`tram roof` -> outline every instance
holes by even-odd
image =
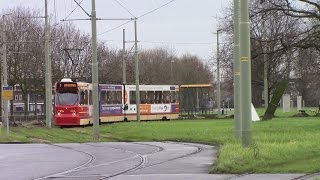
[[[210,88],[214,86],[211,84],[189,84],[187,85],[181,85],[180,88]]]

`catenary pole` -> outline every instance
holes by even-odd
[[[240,58],[239,51],[240,47],[239,40],[240,36],[239,35],[239,30],[240,32],[239,26],[240,0],[234,0],[234,53],[233,51],[234,64],[233,68],[234,72],[234,111],[235,131],[235,137],[240,139],[241,135],[241,130],[242,128],[240,116]]]
[[[242,143],[244,147],[249,147],[251,144],[251,118],[252,120],[251,111],[251,65],[250,42],[250,31],[249,12],[249,8],[248,0],[241,0],[240,7],[240,64],[241,68],[240,87],[241,97],[240,95],[241,105],[240,110],[242,125]]]
[[[99,108],[98,89],[98,71],[97,52],[97,39],[96,20],[96,15],[95,4],[95,0],[92,0],[92,10],[91,14],[92,36],[92,79],[93,103],[93,137],[94,141],[99,141]]]
[[[126,62],[125,43],[126,43],[125,40],[125,29],[123,29],[123,46],[122,57],[123,55],[122,59],[123,57],[122,61],[123,67],[122,66],[123,70],[122,68],[123,72],[123,84],[126,84]]]
[[[216,35],[217,33],[217,105],[218,115],[221,115],[221,94],[220,87],[221,89],[220,84],[220,59],[219,55],[220,57],[219,48],[219,31],[220,31],[218,28]]]
[[[264,31],[263,36],[262,34],[262,39],[266,42],[262,44],[263,55],[264,69],[264,97],[265,103],[264,101],[265,108],[265,112],[267,109],[269,101],[268,94],[269,94],[268,89],[268,63],[267,54],[267,49],[268,45],[266,40],[267,40],[267,31]],[[265,27],[265,25],[266,21],[262,21],[262,26]],[[260,1],[260,5],[261,4],[265,3],[265,1]]]
[[[51,63],[49,53],[49,48],[50,50],[49,43],[49,33],[48,14],[48,5],[47,0],[45,0],[45,63],[46,71],[45,75],[46,93],[46,126],[47,128],[51,128],[52,116],[52,92],[51,73]]]
[[[268,63],[266,51],[266,48],[264,48],[264,53],[263,57],[264,61],[264,91],[265,107],[265,112],[267,109],[269,100],[268,95],[269,94],[268,91]]]
[[[134,22],[135,36],[135,74],[136,90],[136,107],[137,117],[137,121],[140,122],[140,100],[139,83],[139,68],[138,55],[137,38],[137,25],[136,20],[137,20],[136,18]]]
[[[3,47],[3,65],[2,63],[3,69],[3,83],[2,87],[6,87],[7,85],[8,87],[7,76],[7,63],[6,50],[7,52],[6,46],[6,42],[5,21],[5,15],[3,15],[2,18],[3,27],[2,29]],[[6,135],[8,139],[9,137],[9,125],[8,108],[8,100],[3,100],[3,97],[2,95],[2,97],[3,107],[3,113],[4,119],[3,119],[6,126]],[[3,89],[3,88],[2,89],[2,94],[3,95]]]

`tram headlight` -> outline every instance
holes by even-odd
[[[57,115],[60,116],[61,114],[62,113],[58,112]]]
[[[74,110],[70,110],[70,111],[72,114],[72,116],[76,116],[76,111]]]

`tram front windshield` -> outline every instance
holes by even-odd
[[[56,105],[77,105],[79,101],[79,99],[78,92],[76,91],[60,91],[62,92],[57,92],[56,97]]]

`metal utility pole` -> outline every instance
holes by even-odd
[[[268,65],[267,54],[265,54],[263,55],[264,63],[264,91],[265,107],[265,111],[267,110],[269,98],[268,100]],[[264,48],[264,53],[266,53],[266,51]]]
[[[233,71],[234,69],[234,111],[235,131],[235,137],[240,139],[242,132],[241,133],[242,125],[240,115],[240,83],[240,56],[239,52],[240,48],[239,39],[240,38],[239,33],[240,29],[239,26],[240,0],[234,0],[234,50],[233,54],[234,62]]]
[[[221,115],[221,99],[220,84],[220,59],[219,55],[220,57],[219,50],[219,31],[220,31],[218,28],[217,33],[217,103],[218,115]]]
[[[97,52],[97,39],[96,20],[96,15],[95,4],[95,0],[92,0],[92,10],[91,14],[92,32],[92,79],[93,103],[93,137],[94,141],[99,141],[99,106],[98,87],[98,71]]]
[[[134,22],[135,36],[135,72],[136,78],[135,76],[136,84],[136,105],[137,117],[137,121],[140,122],[140,100],[139,83],[139,68],[138,55],[137,38],[137,27],[136,20],[137,20],[136,18]]]
[[[267,40],[267,33],[268,32],[264,31],[262,36],[263,37],[261,38],[267,42],[263,44],[262,42],[261,46],[262,45],[263,54],[264,70],[264,89],[265,111],[267,110],[269,100],[268,95],[268,64],[267,55],[266,53],[268,45]],[[260,4],[267,3],[269,3],[264,1],[260,1]],[[262,24],[263,27],[265,27],[265,22],[267,21],[263,21]]]
[[[4,14],[2,17],[2,21],[3,25],[2,29],[3,47],[3,62],[2,67],[3,65],[3,78],[2,91],[2,95],[3,113],[4,118],[3,120],[6,126],[7,131],[6,133],[8,139],[9,137],[9,125],[8,108],[8,100],[4,100],[3,97],[3,87],[4,87],[8,86],[7,79],[7,68],[6,49],[6,45],[5,22],[5,15],[9,15],[8,14]]]
[[[249,147],[251,144],[251,122],[252,118],[251,111],[251,65],[250,42],[250,28],[249,15],[248,0],[241,0],[240,7],[240,35],[241,33],[240,40],[240,61],[241,71],[240,84],[241,94],[240,98],[241,102],[241,106],[240,108],[241,112],[242,130],[243,128],[242,137],[242,143],[244,147]]]
[[[170,69],[170,83],[173,84],[173,60],[171,60]]]
[[[49,54],[50,49],[49,44],[49,34],[48,15],[47,0],[45,0],[45,63],[46,71],[45,75],[46,93],[46,124],[47,128],[51,128],[52,116],[52,85],[51,80],[52,82],[51,73],[51,62]]]
[[[126,62],[125,47],[125,42],[126,44],[125,39],[125,29],[123,29],[123,49],[122,53],[123,57],[121,58],[123,58],[123,62],[122,62],[123,64],[123,68],[122,66],[123,70],[123,84],[126,84]]]

